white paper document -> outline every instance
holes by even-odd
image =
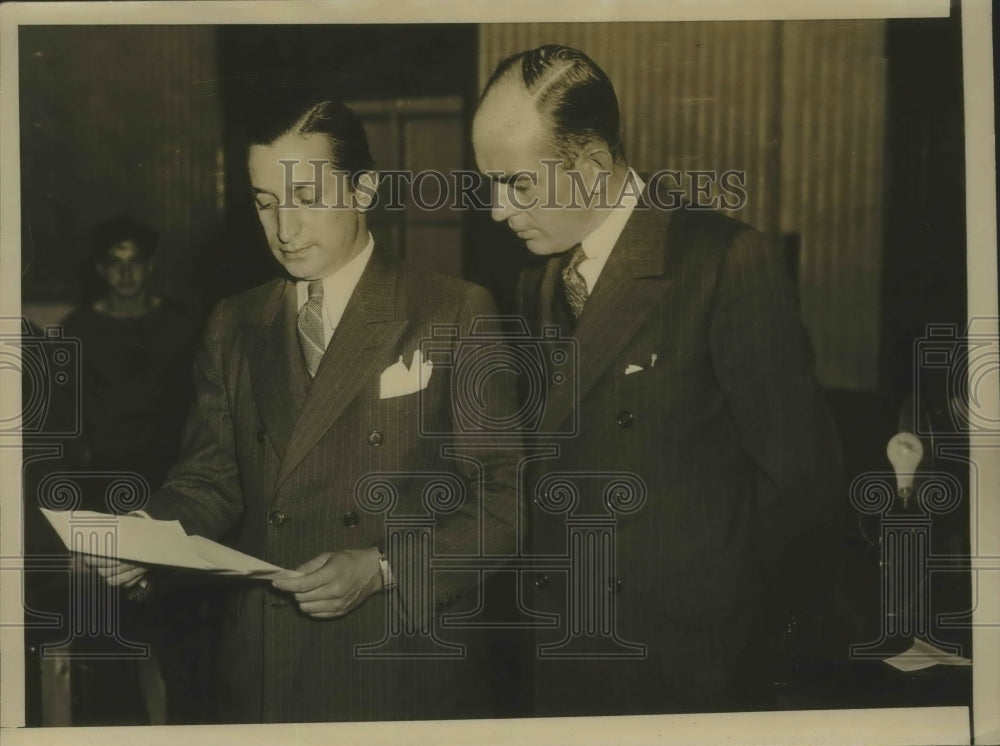
[[[155,564],[228,575],[239,575],[265,579],[299,575],[200,536],[186,534],[179,521],[164,521],[139,516],[106,514],[93,511],[56,511],[40,508],[65,545],[69,550],[93,555],[108,556],[143,564]]]
[[[887,659],[883,661],[901,671],[908,672],[924,669],[939,664],[961,666],[973,665],[970,659],[945,652],[930,644],[919,639],[914,639],[912,646],[907,650],[900,654]]]

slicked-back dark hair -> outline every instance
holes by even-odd
[[[142,222],[127,216],[119,216],[100,222],[90,233],[90,248],[92,258],[99,263],[107,259],[109,250],[114,246],[126,240],[132,240],[141,254],[148,259],[154,254],[158,240],[158,234],[156,230]]]
[[[361,122],[352,110],[338,100],[313,98],[300,103],[283,106],[274,102],[246,124],[246,143],[248,147],[254,145],[270,145],[286,134],[308,135],[323,134],[329,143],[329,157],[331,165],[336,169],[350,173],[352,186],[356,187],[359,174],[374,169],[374,160],[371,154],[367,135]]]
[[[603,70],[581,51],[560,45],[546,45],[509,56],[501,61],[489,79],[482,94],[483,99],[498,81],[515,78],[533,99],[538,113],[549,121],[553,140],[559,155],[564,161],[572,161],[586,143],[595,140],[605,143],[616,162],[624,163],[623,137],[618,101],[610,80]]]

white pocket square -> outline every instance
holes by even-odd
[[[408,368],[403,362],[403,356],[395,363],[391,365],[382,372],[380,378],[380,399],[386,399],[415,393],[423,389],[428,385],[432,375],[433,365],[431,360],[423,361],[420,349],[414,351],[410,366]]]
[[[624,375],[630,375],[645,370],[645,367],[635,364],[630,364],[625,368]],[[653,353],[650,357],[649,367],[651,368],[655,367],[658,357],[657,353]]]

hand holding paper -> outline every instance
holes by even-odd
[[[199,536],[188,536],[178,521],[162,521],[138,516],[105,514],[91,511],[53,511],[42,508],[43,513],[69,550],[92,556],[88,560],[110,583],[117,585],[139,577],[146,568],[137,568],[133,563],[163,565],[222,574],[264,578],[284,577],[297,574]]]
[[[302,612],[317,618],[335,618],[345,615],[381,590],[382,582],[378,559],[379,553],[376,547],[365,549],[351,549],[321,554],[296,569],[301,577],[285,578],[272,581],[275,588],[293,593]]]
[[[131,587],[141,580],[148,568],[145,566],[122,562],[116,558],[92,555],[83,555],[83,560],[86,565],[95,569],[109,585]]]

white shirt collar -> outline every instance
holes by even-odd
[[[328,344],[365,269],[373,252],[374,244],[373,238],[369,232],[367,245],[362,251],[334,273],[322,279],[323,287],[323,315],[325,342]],[[298,305],[299,310],[308,299],[309,280],[296,281]]]
[[[578,265],[578,270],[587,283],[588,292],[592,293],[598,278],[621,234],[638,200],[636,195],[644,190],[645,184],[635,171],[629,167],[625,182],[628,186],[630,179],[634,187],[621,196],[620,204],[610,211],[605,220],[586,237],[582,241],[581,246],[587,258]]]

